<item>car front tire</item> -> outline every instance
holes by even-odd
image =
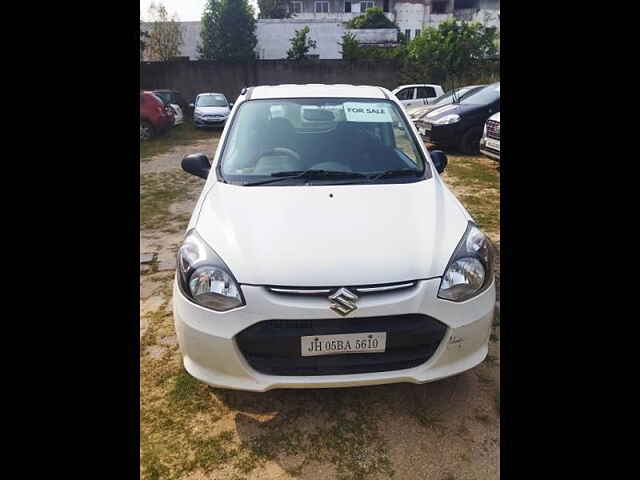
[[[470,155],[478,155],[480,152],[480,141],[482,137],[483,128],[477,127],[473,127],[466,132],[463,136],[459,147],[461,151],[465,154]]]
[[[142,141],[150,139],[154,135],[154,131],[153,127],[151,123],[147,121],[141,121],[140,124],[140,140]]]

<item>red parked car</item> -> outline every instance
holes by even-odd
[[[140,91],[140,139],[144,140],[167,130],[174,125],[174,111],[167,105],[156,95],[152,92],[148,91]]]

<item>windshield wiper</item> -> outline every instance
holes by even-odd
[[[369,177],[371,181],[375,181],[384,178],[392,177],[411,176],[418,176],[422,173],[420,171],[413,169],[397,169],[393,170],[388,170]]]
[[[244,183],[243,186],[252,186],[268,184],[286,180],[301,178],[310,179],[337,177],[335,178],[369,178],[365,175],[357,172],[335,171],[316,169],[308,169],[310,170],[298,171],[290,171],[276,172],[269,175],[274,178],[253,182]]]

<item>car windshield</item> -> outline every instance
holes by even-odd
[[[218,94],[214,94],[208,95],[199,96],[196,103],[196,107],[224,107],[228,105],[228,103],[224,95]]]
[[[453,91],[451,90],[444,94],[439,97],[437,97],[431,105],[431,106],[435,105],[439,105],[449,103],[452,99],[452,95]],[[462,87],[455,90],[456,96],[459,98],[466,93],[469,89],[469,87]]]
[[[461,104],[465,104],[486,105],[500,99],[500,84],[496,83],[485,87],[473,93],[464,97],[460,102]]]
[[[248,184],[255,182],[275,185],[298,184],[309,182],[325,184],[387,182],[409,182],[431,176],[415,139],[397,106],[392,101],[372,99],[316,98],[304,99],[251,100],[242,104],[234,118],[222,153],[220,171],[225,180],[233,183]]]

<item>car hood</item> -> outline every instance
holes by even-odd
[[[426,121],[432,121],[444,116],[452,114],[456,114],[461,116],[465,114],[471,113],[477,110],[483,110],[487,108],[487,105],[477,104],[456,104],[452,103],[452,104],[441,106],[435,109],[422,118],[421,120]]]
[[[454,250],[467,227],[468,215],[438,177],[419,182],[402,184],[302,186],[262,186],[246,187],[216,182],[201,201],[198,218],[193,224],[196,230],[229,267],[238,281],[246,284],[292,286],[347,286],[381,284],[441,276]]]
[[[416,119],[422,117],[427,114],[444,106],[451,104],[451,100],[447,103],[438,105],[430,105],[423,107],[420,108],[413,112],[409,112],[409,114],[413,114]]]
[[[230,109],[227,107],[219,107],[214,106],[210,107],[196,107],[195,109],[195,113],[208,114],[225,114],[229,113]]]

